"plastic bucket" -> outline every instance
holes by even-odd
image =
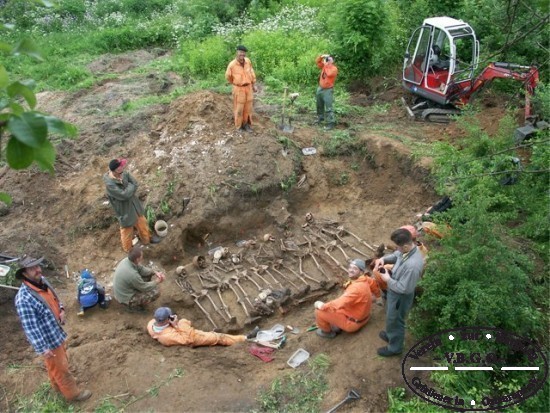
[[[159,220],[155,223],[154,227],[156,234],[160,237],[164,237],[167,235],[168,231],[168,227],[167,223],[163,220]]]

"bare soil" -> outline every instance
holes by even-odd
[[[119,75],[94,87],[74,93],[46,92],[39,94],[39,108],[75,123],[80,129],[79,139],[59,141],[56,174],[52,176],[33,169],[24,172],[0,169],[0,187],[12,195],[15,203],[0,216],[0,251],[18,256],[24,253],[46,256],[53,266],[46,273],[57,287],[68,309],[69,361],[79,382],[95,393],[81,408],[93,411],[107,398],[117,406],[139,397],[126,411],[236,412],[256,409],[258,390],[292,369],[285,362],[300,347],[314,356],[324,352],[330,359],[329,390],[321,406],[326,410],[343,398],[352,386],[364,397],[340,412],[386,411],[388,387],[403,386],[399,358],[381,359],[375,350],[383,344],[377,334],[384,326],[384,307],[375,304],[370,322],[360,332],[325,341],[306,329],[314,323],[313,304],[317,292],[326,300],[340,296],[343,272],[321,247],[327,243],[309,233],[342,226],[373,246],[388,242],[392,230],[407,223],[437,199],[430,186],[429,159],[413,159],[411,152],[416,144],[459,138],[460,132],[455,125],[428,125],[409,120],[397,99],[402,95],[398,85],[373,84],[354,92],[353,101],[366,107],[368,116],[343,118],[337,132],[354,133],[365,150],[334,158],[325,156],[319,143],[331,135],[310,125],[314,114],[301,114],[294,123],[295,131],[286,135],[277,129],[279,108],[262,104],[262,92],[256,96],[254,134],[238,133],[232,127],[231,96],[204,90],[178,98],[168,105],[156,105],[128,113],[123,111],[128,102],[150,95],[165,94],[185,81],[177,75],[128,71],[163,56],[148,51],[115,56],[108,55],[89,65],[92,71]],[[299,289],[281,279],[294,295],[282,310],[246,326],[247,317],[231,291],[222,292],[238,322],[228,325],[204,298],[200,299],[222,331],[242,332],[257,324],[266,329],[277,323],[300,328],[299,335],[288,334],[287,345],[274,353],[275,361],[264,363],[247,352],[247,345],[207,348],[164,348],[149,338],[145,327],[156,305],[166,305],[204,330],[214,328],[188,295],[176,283],[175,267],[182,265],[187,269],[187,279],[198,292],[202,289],[197,273],[230,277],[254,266],[278,261],[298,272],[297,251],[281,251],[281,245],[297,244],[301,255],[310,248],[303,235],[310,239],[323,274],[309,255],[304,260],[304,271],[325,283],[309,282],[311,290],[300,298],[298,291],[306,286],[289,269],[280,268]],[[114,267],[124,254],[120,247],[118,228],[106,199],[101,178],[110,159],[121,156],[129,158],[129,168],[140,183],[139,194],[170,227],[164,242],[146,248],[146,260],[167,273],[160,300],[145,314],[130,314],[114,301],[109,310],[92,309],[82,318],[77,317],[75,294],[78,269],[90,268],[109,291]],[[2,410],[13,410],[17,395],[30,395],[47,379],[40,360],[25,340],[13,307],[14,291],[0,289],[0,316],[4,333],[0,339],[0,384],[5,392]],[[226,258],[216,270],[207,251],[216,246],[228,247],[231,253],[241,254],[240,270],[234,271]],[[375,255],[365,244],[343,231],[338,243],[350,257]],[[481,120],[491,134],[505,109],[491,104]],[[190,264],[194,255],[205,255],[209,268],[199,271]],[[259,292],[253,283],[241,279],[241,284],[252,300]],[[256,239],[255,249],[240,249],[234,242],[245,239]],[[330,253],[345,266],[346,257],[337,247]],[[318,154],[303,157],[300,148],[315,146]],[[314,215],[317,224],[303,228],[308,211]],[[161,385],[178,367],[184,375]],[[192,197],[191,205],[183,212],[183,197]],[[265,233],[273,234],[276,242],[262,241]],[[286,151],[281,136],[292,140]],[[383,103],[385,110],[368,110]],[[70,269],[70,278],[65,277],[64,264]],[[157,387],[158,397],[149,390]]]

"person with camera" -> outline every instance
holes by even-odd
[[[405,331],[405,321],[414,299],[415,289],[424,267],[424,258],[419,248],[415,243],[411,231],[405,228],[399,228],[392,233],[390,238],[396,245],[396,252],[383,256],[375,261],[375,271],[379,271],[385,264],[394,264],[391,276],[387,271],[379,273],[383,282],[387,283],[386,322],[386,330],[379,333],[379,337],[389,344],[378,349],[377,354],[384,357],[399,355],[403,351]]]
[[[207,332],[196,329],[192,327],[191,321],[184,319],[179,320],[177,315],[172,313],[172,310],[168,307],[158,307],[154,313],[154,318],[147,324],[147,329],[151,337],[164,346],[170,346],[179,345],[195,347],[204,346],[214,346],[216,345],[227,346],[246,341],[248,337],[244,335],[232,335],[214,332]]]
[[[326,119],[327,123],[326,129],[330,130],[334,128],[335,124],[335,119],[333,111],[333,104],[334,100],[333,91],[334,84],[338,73],[338,69],[334,64],[334,58],[326,53],[316,58],[316,65],[322,70],[319,79],[319,85],[316,92],[317,124],[321,125]]]
[[[127,257],[120,261],[115,270],[113,284],[113,292],[116,299],[119,303],[127,306],[130,311],[144,311],[144,306],[158,299],[160,295],[159,284],[163,282],[166,276],[163,273],[156,271],[142,265],[143,259],[143,251],[140,246],[134,246],[129,252]]]

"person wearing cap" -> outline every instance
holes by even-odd
[[[344,294],[334,300],[325,303],[318,301],[314,302],[316,324],[318,328],[316,331],[318,335],[324,338],[331,338],[335,337],[336,333],[342,330],[351,333],[355,332],[362,328],[369,321],[373,297],[380,297],[380,293],[376,281],[365,274],[366,268],[366,262],[360,259],[355,259],[350,262],[347,272],[350,281],[346,283]]]
[[[147,329],[151,337],[160,343],[165,346],[170,346],[179,345],[195,347],[204,346],[216,346],[214,345],[228,346],[245,341],[250,337],[243,335],[232,335],[214,332],[206,332],[193,328],[191,322],[185,319],[178,320],[177,315],[173,314],[170,308],[166,307],[159,307],[154,313],[154,318],[147,324]]]
[[[424,259],[418,247],[413,241],[411,232],[407,229],[399,228],[392,233],[390,238],[396,245],[396,252],[383,256],[375,261],[375,271],[379,269],[386,264],[394,264],[391,277],[387,271],[379,274],[383,281],[387,283],[386,322],[386,330],[379,333],[379,337],[388,343],[387,346],[382,347],[377,350],[378,355],[385,357],[401,354],[404,346],[405,324],[406,317],[413,303],[416,286],[424,268]]]
[[[334,128],[335,124],[335,119],[333,109],[334,95],[333,90],[335,81],[338,74],[338,69],[334,64],[334,58],[326,53],[315,58],[317,67],[321,69],[319,80],[319,85],[316,92],[317,124],[322,124],[326,119],[327,123],[326,128],[329,130]]]
[[[134,234],[135,229],[142,244],[146,245],[150,243],[158,243],[161,239],[155,235],[151,236],[148,224],[144,214],[144,209],[140,201],[136,195],[136,191],[138,187],[138,182],[125,168],[128,160],[120,158],[109,161],[109,171],[105,173],[103,177],[106,187],[106,194],[119,222],[122,247],[126,253],[132,248],[132,241]]]
[[[104,287],[98,283],[90,270],[86,269],[80,272],[80,281],[77,287],[77,299],[79,306],[79,310],[77,315],[81,317],[85,315],[85,310],[93,307],[97,305],[102,309],[107,309],[109,305],[111,298],[105,291]]]
[[[36,259],[29,257],[24,257],[20,262],[20,267],[16,272],[15,277],[23,282],[15,298],[15,306],[25,334],[36,353],[43,356],[45,365],[52,388],[60,393],[69,401],[85,401],[93,394],[88,390],[80,390],[74,377],[69,370],[68,358],[66,351],[66,344],[67,334],[62,327],[65,323],[65,310],[56,292],[48,281],[42,275],[41,263],[43,258]]]
[[[253,100],[253,93],[257,92],[256,81],[256,77],[250,59],[246,57],[247,49],[244,45],[239,45],[236,49],[236,58],[230,62],[226,70],[225,77],[228,82],[234,87],[232,89],[233,103],[234,123],[237,130],[241,130],[251,132]]]
[[[142,265],[143,259],[143,251],[140,246],[134,246],[129,252],[127,257],[120,261],[115,270],[113,282],[113,293],[117,301],[122,304],[128,306],[129,310],[144,311],[144,306],[158,299],[160,295],[160,290],[158,285],[164,281],[165,276],[162,272],[158,272]]]

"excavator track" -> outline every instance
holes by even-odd
[[[422,120],[435,123],[449,123],[451,120],[450,116],[459,114],[461,112],[457,109],[449,109],[432,108],[422,111]]]

